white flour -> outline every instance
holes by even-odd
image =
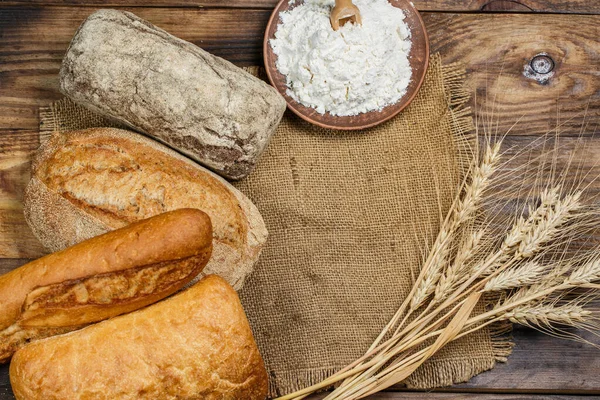
[[[307,0],[286,13],[280,13],[281,21],[270,43],[277,58],[277,68],[287,79],[288,95],[304,105],[314,108],[321,114],[328,112],[333,115],[348,116],[381,109],[386,106],[397,102],[405,93],[411,77],[411,71],[408,60],[411,45],[409,31],[404,19],[404,13],[384,0],[355,0],[354,4],[359,8],[362,18],[362,26],[347,23],[337,31],[332,30],[329,16],[335,0]]]

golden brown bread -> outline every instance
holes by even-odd
[[[94,399],[216,399],[249,400],[266,398],[268,384],[266,371],[243,310],[235,291],[221,278],[212,274],[188,289],[170,298],[141,310],[92,325],[81,330],[31,343],[16,353],[10,367],[10,381],[17,399],[37,400]]]
[[[195,209],[181,209],[148,219],[88,240],[64,250],[35,260],[0,277],[0,362],[6,361],[17,349],[31,340],[70,331],[86,324],[138,309],[168,296],[180,289],[198,275],[210,257],[212,240],[211,222],[207,214]]]
[[[221,178],[165,146],[134,132],[109,128],[98,128],[55,135],[41,146],[33,162],[32,177],[25,194],[25,217],[33,232],[47,249],[56,251],[97,235],[126,225],[132,222],[174,209],[189,207],[201,209],[211,217],[214,235],[213,255],[204,272],[223,276],[237,291],[251,271],[267,238],[267,233],[263,220],[255,206],[241,193]]]

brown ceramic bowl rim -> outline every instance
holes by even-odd
[[[268,65],[269,32],[273,23],[278,22],[280,10],[284,2],[288,2],[291,0],[280,0],[275,7],[268,21],[263,40],[263,62],[265,66],[265,70],[270,83],[284,98],[289,109],[295,114],[305,121],[323,128],[349,131],[370,128],[385,122],[393,118],[406,108],[413,100],[419,91],[424,81],[426,73],[428,69],[430,56],[429,51],[429,37],[423,20],[419,12],[410,0],[406,1],[409,11],[415,14],[423,31],[425,48],[425,58],[423,62],[423,72],[419,78],[414,90],[407,97],[403,97],[398,101],[403,101],[403,104],[394,111],[385,117],[366,124],[354,126],[338,126],[315,120],[303,114],[296,106],[308,107],[302,105],[294,100],[285,93],[281,93],[274,80],[271,70]],[[364,114],[382,112],[376,110]],[[396,106],[397,103],[384,107],[384,108]],[[331,116],[333,119],[342,117]]]

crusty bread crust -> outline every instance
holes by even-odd
[[[248,175],[267,146],[286,109],[286,102],[276,89],[227,61],[172,35],[129,12],[105,9],[96,11],[88,17],[76,32],[64,57],[60,72],[60,89],[65,95],[94,112],[113,118],[176,149],[205,166],[230,179],[241,179]]]
[[[190,288],[158,303],[141,310],[105,321],[78,331],[34,342],[15,353],[10,368],[10,380],[16,398],[29,400],[76,399],[205,399],[258,400],[266,397],[268,383],[266,371],[243,310],[235,291],[222,279],[216,276],[208,276]]]
[[[261,215],[249,199],[222,178],[162,144],[131,131],[109,128],[96,128],[56,134],[40,147],[33,161],[32,178],[25,191],[25,217],[37,238],[51,251],[59,250],[98,234],[159,213],[183,207],[193,207],[205,211],[212,219],[214,239],[212,257],[204,271],[205,274],[217,274],[223,277],[237,290],[241,288],[245,279],[251,272],[267,239],[267,231]]]
[[[24,215],[28,224],[32,229],[34,234],[47,249],[52,252],[59,251],[88,239],[105,233],[111,230],[106,224],[74,206],[60,195],[48,189],[33,173],[31,178],[26,187],[24,196],[25,200]]]
[[[15,350],[30,340],[53,334],[56,327],[62,332],[74,329],[79,326],[134,310],[155,302],[179,290],[198,274],[210,258],[212,243],[212,232],[210,219],[205,213],[195,209],[181,209],[138,222],[123,228],[93,238],[61,251],[41,258],[0,276],[0,362],[6,361]]]

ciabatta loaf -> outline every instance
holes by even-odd
[[[207,214],[195,209],[181,209],[151,218],[85,241],[67,249],[41,258],[18,268],[0,277],[0,362],[6,361],[16,350],[32,340],[71,331],[84,325],[138,309],[175,293],[197,276],[210,258],[212,239],[211,225]]]
[[[169,148],[138,133],[117,129],[99,128],[54,135],[40,147],[33,161],[32,176],[25,193],[25,217],[37,238],[51,251],[59,250],[99,234],[160,213],[180,208],[190,207],[202,210],[210,216],[214,234],[213,256],[203,272],[223,276],[237,291],[251,271],[267,238],[267,233],[262,217],[249,199],[223,179]]]
[[[168,299],[139,311],[105,321],[75,332],[35,342],[18,351],[13,358],[10,368],[10,380],[16,398],[20,400],[83,399],[127,400],[142,399],[200,399],[261,400],[266,397],[268,381],[266,371],[243,310],[235,291],[223,280],[216,276],[209,276],[190,288]]]

